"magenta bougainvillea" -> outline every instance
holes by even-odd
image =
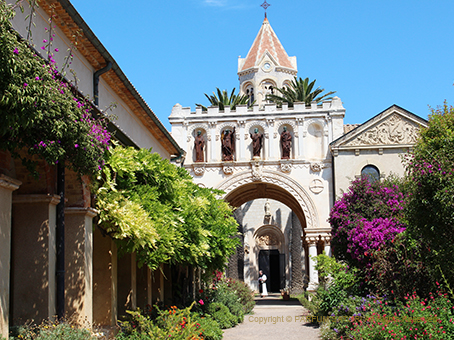
[[[332,242],[333,252],[336,258],[347,261],[350,265],[358,267],[370,267],[371,252],[379,249],[388,241],[394,239],[395,235],[405,230],[405,226],[401,221],[405,200],[397,185],[387,187],[379,182],[372,182],[363,178],[354,181],[347,192],[336,202],[330,213],[329,221],[332,227]]]

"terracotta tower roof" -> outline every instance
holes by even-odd
[[[277,37],[268,20],[265,16],[265,18],[257,36],[251,48],[248,53],[240,72],[258,65],[262,59],[266,51],[274,58],[278,65],[286,68],[295,69],[295,68],[285,50]]]

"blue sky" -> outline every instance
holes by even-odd
[[[271,0],[267,12],[270,23],[289,55],[297,57],[298,76],[317,80],[316,84],[340,97],[346,109],[345,124],[362,123],[392,105],[396,104],[424,118],[429,114],[428,106],[435,107],[442,104],[445,99],[452,105],[454,90],[454,27],[452,20],[454,0],[423,0],[307,0],[303,1]],[[238,56],[246,56],[261,26],[264,16],[261,0],[137,0],[130,2],[115,0],[71,0],[73,5],[117,62],[132,83],[166,127],[170,130],[168,119],[173,105],[177,103],[195,110],[195,103],[208,104],[204,94],[213,92],[216,87],[229,90],[238,88],[237,63]]]

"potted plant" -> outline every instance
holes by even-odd
[[[289,300],[290,298],[290,288],[286,287],[286,288],[280,290],[282,298],[284,299],[282,300]]]

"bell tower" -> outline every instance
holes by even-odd
[[[275,93],[277,88],[287,87],[297,74],[297,66],[296,57],[289,57],[270,24],[266,16],[263,23],[246,57],[238,59],[238,73],[240,84],[240,94],[245,94],[249,96],[251,104],[254,100],[262,108],[266,102],[265,98],[267,94]]]

